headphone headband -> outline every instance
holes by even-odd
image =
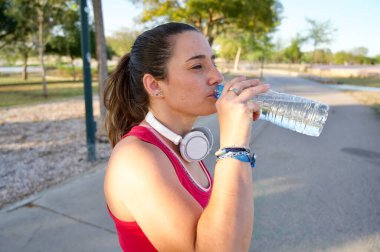
[[[180,153],[183,159],[189,162],[199,161],[205,158],[209,153],[212,147],[213,139],[212,133],[209,129],[201,127],[195,128],[184,136],[182,137],[173,132],[157,120],[150,111],[146,115],[145,119],[154,129],[166,138],[175,144],[179,146]]]
[[[145,119],[151,126],[159,132],[166,138],[171,141],[176,145],[177,145],[181,142],[182,138],[181,136],[176,134],[161,123],[155,118],[153,114],[149,111],[146,116]]]

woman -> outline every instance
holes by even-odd
[[[110,213],[115,222],[121,247],[126,251],[248,251],[251,239],[253,226],[253,196],[252,173],[248,146],[251,133],[252,115],[256,120],[260,112],[258,105],[248,101],[255,95],[267,91],[269,87],[261,84],[256,80],[248,80],[244,77],[234,78],[226,84],[221,96],[217,101],[213,95],[216,85],[224,80],[215,65],[213,52],[206,38],[192,26],[179,23],[168,23],[142,33],[136,40],[130,52],[122,58],[116,70],[110,77],[105,94],[106,106],[109,112],[106,124],[111,142],[114,148],[107,169],[104,184],[106,202]],[[196,161],[185,157],[180,146],[169,136],[184,136],[191,131],[197,117],[209,115],[218,112],[220,127],[220,148],[213,181],[201,161]],[[195,150],[200,152],[202,148],[195,146]]]

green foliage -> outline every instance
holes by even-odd
[[[81,56],[80,31],[80,10],[75,2],[69,1],[66,6],[62,6],[65,14],[62,19],[61,17],[59,24],[56,26],[56,30],[53,34],[50,40],[46,50],[48,52],[54,52],[60,55],[65,55],[70,56],[73,60],[73,58]]]
[[[380,64],[380,55],[378,55],[373,59],[375,59],[375,63],[378,64]]]
[[[146,0],[136,1],[132,1],[143,3],[144,9],[141,20],[144,22],[149,22],[176,21],[190,23],[202,31],[205,36],[209,39],[211,45],[215,38],[225,31],[228,28],[232,26],[236,28],[256,34],[263,34],[272,31],[275,26],[279,24],[279,15],[282,9],[282,5],[275,0],[182,0],[184,1],[176,0],[163,1],[161,0]]]
[[[266,34],[259,36],[247,31],[235,29],[228,29],[226,33],[224,33],[218,37],[215,43],[220,47],[219,52],[219,56],[228,60],[233,60],[236,56],[237,52],[240,47],[241,50],[241,59],[252,61],[259,60],[266,58],[272,53],[273,48],[273,44],[270,42],[271,38]]]
[[[360,48],[355,48],[349,52],[341,51],[338,52],[334,54],[333,62],[336,64],[378,64],[380,63],[379,58],[374,57],[370,57],[364,56],[367,54],[368,50],[364,47],[358,47]]]
[[[118,31],[117,31],[110,36],[106,38],[107,42],[112,50],[114,51],[117,56],[121,56],[130,51],[132,45],[138,35],[138,33],[139,32],[126,29],[122,29]]]
[[[350,62],[353,62],[353,55],[344,51],[340,51],[336,53],[335,52],[334,59],[334,63],[337,64],[346,64]]]
[[[15,18],[8,14],[11,7],[11,1],[9,0],[0,0],[0,21],[1,19],[0,26],[0,48],[4,47],[10,40],[8,40],[3,39],[7,37],[11,34],[14,34],[17,26],[17,22]]]
[[[312,42],[314,49],[313,58],[313,62],[316,63],[321,63],[325,60],[325,56],[323,54],[323,50],[318,52],[317,51],[320,45],[326,44],[330,44],[333,39],[332,38],[333,34],[337,31],[336,29],[332,27],[330,21],[320,22],[317,21],[312,19],[306,18],[306,20],[310,25],[311,26],[308,32],[307,38]]]
[[[5,35],[0,38],[4,47],[6,45],[10,48],[16,49],[14,51],[24,54],[34,48],[35,48],[35,44],[36,36],[34,36],[34,32],[38,30],[38,27],[35,21],[36,15],[36,3],[32,1],[24,0],[15,0],[7,4],[5,9],[2,10],[6,12],[7,19],[12,23],[12,29],[8,29],[8,33],[4,34]]]
[[[336,29],[332,27],[330,21],[320,22],[317,21],[312,19],[306,18],[306,20],[310,25],[311,26],[309,30],[308,31],[308,39],[311,40],[315,50],[316,49],[321,45],[324,44],[329,44],[333,40],[332,37],[333,33],[337,31]]]
[[[64,43],[68,46],[73,43],[74,38],[71,34],[74,27],[78,26],[79,22],[79,14],[78,9],[75,8],[76,4],[76,0],[50,0],[46,1],[30,0],[15,0],[11,1],[3,0],[0,3],[0,17],[6,15],[7,19],[13,27],[11,30],[9,23],[4,29],[1,25],[0,32],[3,36],[0,36],[0,44],[7,45],[8,48],[27,58],[31,51],[35,50],[37,46],[38,28],[38,13],[42,13],[41,17],[42,17],[44,29],[44,34],[43,34],[45,43],[40,46],[43,46],[56,36],[60,36],[62,47]]]
[[[302,44],[308,39],[303,37],[301,37],[298,33],[295,38],[292,39],[290,46],[284,49],[283,54],[284,58],[289,62],[294,63],[300,63],[303,55],[301,48]]]
[[[368,49],[365,47],[355,47],[357,48],[353,48],[351,51],[352,54],[356,56],[366,56],[368,53]]]
[[[218,56],[222,58],[230,61],[233,60],[239,47],[239,43],[237,41],[225,38],[226,37],[221,37],[216,40],[216,42],[219,46],[220,44],[220,49],[218,51]]]

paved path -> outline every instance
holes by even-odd
[[[258,156],[257,166],[254,173],[255,187],[255,229],[252,251],[265,252],[329,251],[333,252],[366,251],[380,251],[380,120],[370,108],[358,104],[351,96],[304,79],[282,76],[268,76],[267,80],[275,90],[301,95],[330,104],[331,110],[325,128],[320,137],[316,138],[302,135],[261,121],[255,124],[252,145]],[[0,211],[0,251],[27,251],[31,252],[44,251],[120,251],[113,225],[105,209],[102,188],[102,180],[105,163],[101,163],[90,172],[41,193],[29,205]],[[199,123],[210,127],[215,133],[218,143],[218,130],[215,116],[200,119]],[[211,155],[206,161],[210,168],[215,160]]]
[[[358,251],[380,251],[380,120],[371,108],[359,105],[352,97],[342,92],[326,88],[322,85],[304,79],[282,76],[269,76],[266,81],[271,83],[273,89],[305,96],[329,104],[330,110],[328,119],[321,136],[317,138],[301,135],[269,124],[256,137],[253,146],[258,155],[258,166],[254,174],[255,184],[255,232],[252,251]]]

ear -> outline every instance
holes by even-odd
[[[149,95],[156,97],[162,96],[162,92],[161,88],[160,88],[157,80],[150,74],[144,74],[143,78],[143,82],[145,90],[147,91]]]

